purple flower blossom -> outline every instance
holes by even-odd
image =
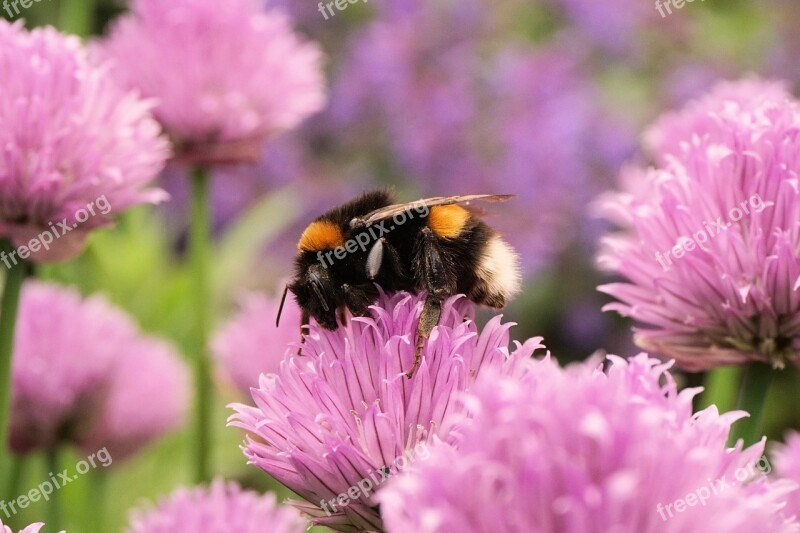
[[[280,325],[276,328],[275,321],[280,301],[254,294],[243,300],[241,312],[216,334],[212,342],[212,349],[218,363],[225,373],[242,393],[249,394],[251,388],[259,386],[259,375],[277,373],[284,356],[290,345],[298,342],[301,338],[299,325],[301,320],[300,310],[293,297],[286,298]]]
[[[142,336],[129,316],[109,304],[105,297],[95,296],[84,299],[74,290],[30,281],[23,287],[12,364],[12,402],[9,446],[17,453],[51,450],[63,442],[87,442],[92,452],[106,445],[123,455],[170,426],[185,399],[185,371],[174,353],[161,342]],[[175,388],[156,392],[149,388],[158,385],[168,385]],[[151,375],[148,371],[169,371],[171,375]],[[124,417],[110,421],[109,416]]]
[[[117,67],[114,72],[125,86],[136,88],[146,96],[159,99],[155,113],[176,144],[179,158],[195,163],[234,162],[260,159],[262,144],[275,134],[294,127],[306,117],[323,107],[325,99],[320,50],[316,45],[306,42],[293,33],[287,16],[276,10],[265,11],[257,0],[230,0],[222,3],[210,0],[175,0],[165,3],[159,0],[134,0],[131,13],[117,21],[99,48],[100,55],[116,59]]]
[[[107,393],[101,413],[96,417],[86,435],[80,437],[79,445],[87,454],[106,448],[115,461],[119,462],[133,455],[146,445],[167,433],[184,425],[190,397],[190,377],[187,365],[169,344],[157,339],[142,337],[130,341],[125,345],[117,347],[118,355],[109,378]]]
[[[259,388],[252,391],[254,406],[237,405],[229,423],[248,432],[244,450],[248,460],[310,502],[296,505],[312,517],[313,523],[348,532],[383,529],[374,496],[383,478],[379,473],[391,473],[391,465],[398,465],[398,458],[419,456],[434,439],[452,443],[465,411],[456,400],[459,393],[470,389],[490,368],[502,374],[517,374],[537,347],[540,339],[532,339],[510,351],[508,331],[512,324],[502,324],[498,315],[479,333],[471,318],[474,306],[457,296],[446,301],[441,320],[425,347],[422,364],[410,380],[405,375],[415,357],[413,338],[422,304],[420,297],[401,293],[382,297],[369,317],[353,318],[334,333],[312,325],[301,356],[290,355],[282,364],[279,374],[261,377]],[[370,487],[356,493],[347,491],[368,479]],[[341,494],[348,494],[346,503],[336,502]]]
[[[144,508],[133,511],[127,533],[174,533],[178,531],[185,533],[260,533],[267,531],[274,533],[303,533],[306,529],[306,524],[298,512],[290,507],[278,505],[274,494],[261,495],[255,492],[243,490],[235,483],[216,479],[209,488],[181,488],[168,498],[162,501],[157,508]]]
[[[569,21],[590,41],[608,50],[618,53],[623,53],[636,48],[636,44],[645,31],[653,31],[670,23],[662,19],[652,3],[639,0],[611,0],[604,2],[589,0],[554,0],[554,3],[562,7]],[[664,0],[663,4],[670,4]]]
[[[679,112],[665,115],[645,136],[658,166],[648,170],[630,169],[623,176],[623,192],[607,196],[600,204],[608,217],[621,225],[623,232],[606,238],[599,263],[627,280],[599,287],[619,301],[606,306],[649,327],[635,330],[637,345],[672,358],[689,370],[761,360],[779,367],[788,361],[797,364],[800,347],[800,198],[796,169],[800,166],[800,106],[779,83],[751,79],[735,83],[723,83]]]
[[[111,223],[112,215],[138,204],[155,202],[165,199],[163,191],[145,187],[159,173],[169,152],[167,141],[160,136],[160,128],[150,114],[151,104],[113,85],[106,66],[92,62],[78,38],[64,35],[49,27],[26,31],[20,23],[12,24],[0,19],[0,131],[0,236],[12,238],[15,246],[27,245],[44,232],[48,232],[50,244],[42,245],[49,239],[42,236],[38,245],[31,245],[33,261],[55,261],[69,258],[80,252],[91,229]]]
[[[388,532],[418,531],[422,533],[524,531],[571,533],[614,532],[766,532],[796,531],[798,527],[778,514],[787,492],[796,487],[786,482],[770,483],[756,466],[765,446],[763,441],[744,450],[725,448],[731,424],[744,414],[737,412],[720,415],[713,406],[693,415],[692,398],[700,389],[688,389],[679,393],[666,365],[643,354],[628,361],[612,356],[607,374],[596,368],[596,361],[562,369],[550,359],[530,364],[530,371],[517,379],[499,378],[480,382],[464,400],[476,414],[462,430],[456,447],[433,445],[430,457],[391,481],[378,497]]]

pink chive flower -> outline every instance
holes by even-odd
[[[28,246],[18,256],[41,262],[67,259],[81,252],[90,230],[110,223],[116,214],[134,205],[161,201],[167,197],[163,191],[146,187],[162,169],[169,154],[168,142],[160,134],[160,127],[150,114],[151,104],[117,87],[112,81],[105,66],[91,61],[78,38],[64,35],[52,28],[26,30],[21,24],[0,20],[0,120],[0,237],[10,238],[16,246]],[[9,266],[19,258],[5,256],[1,259]]]
[[[800,433],[793,431],[785,435],[785,444],[778,445],[773,451],[773,462],[775,473],[781,478],[800,484]],[[788,504],[783,514],[789,516],[794,515],[800,519],[800,490],[791,493],[788,497]]]
[[[249,395],[250,389],[258,386],[261,373],[277,373],[289,345],[298,342],[301,338],[300,328],[301,312],[293,298],[287,297],[279,326],[275,326],[280,300],[253,294],[243,299],[239,313],[215,335],[212,341],[212,350],[222,373],[244,394]]]
[[[210,0],[133,0],[131,14],[121,17],[98,47],[100,55],[117,61],[115,73],[124,86],[139,89],[145,96],[156,98],[158,103],[155,113],[173,140],[180,158],[195,163],[235,162],[259,159],[264,142],[276,133],[292,128],[309,115],[322,108],[325,102],[324,80],[321,68],[322,56],[318,46],[305,41],[293,32],[287,17],[278,10],[265,11],[259,0],[228,0],[221,2]]]
[[[44,524],[45,523],[35,523],[28,526],[18,533],[39,533]],[[4,525],[2,519],[0,519],[0,533],[14,533],[9,526]]]
[[[480,333],[472,320],[473,306],[461,297],[450,298],[444,305],[441,319],[426,345],[422,363],[411,379],[405,376],[414,359],[414,336],[422,304],[420,297],[399,293],[381,298],[368,317],[353,317],[335,333],[312,325],[301,356],[290,353],[277,374],[261,376],[258,388],[252,391],[253,406],[236,404],[229,424],[247,431],[244,452],[250,463],[265,471],[309,502],[294,504],[311,517],[313,523],[344,532],[379,531],[383,528],[374,495],[386,478],[401,471],[408,463],[425,459],[428,444],[435,440],[452,443],[465,412],[455,399],[462,392],[470,389],[490,368],[507,375],[517,374],[539,345],[539,338],[509,349],[509,324],[502,324],[499,316],[490,320]]]
[[[107,445],[123,455],[167,426],[172,426],[179,403],[185,403],[185,372],[173,353],[162,342],[143,336],[129,316],[113,306],[102,295],[83,298],[74,290],[44,283],[30,282],[23,287],[12,361],[12,401],[10,431],[10,447],[17,453],[51,450],[63,442],[91,442],[92,452]],[[176,390],[155,391],[158,385],[172,385]],[[170,376],[150,375],[147,371],[170,372]],[[125,417],[109,421],[109,416]],[[121,444],[118,439],[131,439]]]
[[[475,416],[462,430],[456,447],[433,445],[428,460],[414,464],[377,495],[387,532],[456,533],[492,533],[504,531],[535,531],[539,533],[615,533],[770,532],[797,531],[797,525],[778,514],[787,492],[797,487],[789,482],[770,483],[760,469],[765,441],[746,448],[725,448],[732,422],[744,416],[739,411],[720,415],[714,406],[692,414],[692,399],[700,389],[678,390],[665,365],[643,354],[626,361],[611,355],[607,374],[590,362],[562,369],[549,358],[531,365],[530,371],[521,377],[481,381],[464,400]]]
[[[621,276],[624,281],[599,287],[619,301],[605,307],[630,317],[644,326],[636,330],[636,342],[642,347],[674,359],[687,370],[698,370],[759,360],[781,368],[787,361],[797,365],[800,339],[800,193],[797,170],[800,166],[800,105],[781,84],[751,79],[733,83],[723,83],[679,112],[665,115],[645,136],[657,166],[647,170],[629,169],[623,177],[623,192],[608,195],[599,203],[608,217],[622,226],[622,231],[605,239],[599,261],[601,266]]]
[[[294,508],[279,505],[274,494],[263,495],[250,491],[243,490],[235,483],[217,479],[209,487],[181,488],[159,503],[158,507],[141,508],[133,511],[126,533],[174,533],[179,531],[183,533],[262,533],[266,531],[273,533],[305,533],[306,525],[300,514]]]
[[[75,290],[37,282],[25,283],[22,291],[12,363],[12,404],[10,430],[10,447],[17,453],[54,449],[62,440],[70,440],[80,428],[88,413],[96,413],[101,404],[107,377],[114,363],[117,352],[133,335],[132,326],[128,317],[110,305],[105,298],[98,296],[83,299]]]
[[[190,378],[188,366],[168,343],[154,338],[140,337],[123,346],[118,346],[119,356],[112,369],[102,412],[92,424],[86,435],[79,439],[80,448],[88,454],[105,447],[115,461],[119,462],[131,456],[160,437],[184,425],[190,398]]]

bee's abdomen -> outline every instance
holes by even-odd
[[[495,308],[502,308],[521,289],[521,276],[518,256],[514,250],[500,235],[489,230],[491,233],[482,245],[481,250],[476,250],[477,256],[477,263],[475,267],[475,280],[474,285],[467,295],[472,301]]]

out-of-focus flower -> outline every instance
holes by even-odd
[[[168,343],[154,338],[139,337],[117,347],[117,359],[112,369],[102,410],[86,435],[80,438],[79,445],[89,454],[105,447],[115,461],[120,461],[138,452],[141,448],[167,433],[178,428],[184,424],[190,396],[190,380],[189,371],[186,364]]]
[[[590,0],[553,0],[554,4],[561,6],[570,22],[591,42],[613,52],[620,53],[627,52],[634,49],[646,31],[653,31],[668,24],[671,21],[663,21],[653,3],[636,0],[612,0],[605,2],[597,2]],[[662,8],[666,16],[669,2],[664,1]]]
[[[501,324],[500,317],[493,318],[480,333],[471,319],[473,305],[457,297],[445,302],[439,325],[435,328],[425,348],[421,365],[410,380],[404,375],[414,362],[414,337],[422,304],[420,297],[399,293],[391,296],[382,296],[369,317],[353,318],[334,333],[312,325],[301,356],[289,355],[277,375],[262,376],[259,387],[251,393],[256,406],[235,405],[230,424],[248,432],[244,451],[250,461],[310,502],[295,504],[313,518],[313,523],[348,532],[383,529],[374,496],[384,478],[417,458],[424,458],[429,443],[435,440],[451,443],[465,413],[457,399],[459,393],[470,389],[489,369],[515,376],[539,345],[539,339],[532,339],[510,351],[508,331],[512,324]],[[338,497],[349,492],[345,502]]]
[[[162,342],[142,336],[130,317],[110,304],[101,295],[83,299],[75,290],[31,281],[23,287],[12,364],[12,399],[10,445],[17,454],[40,450],[51,450],[63,442],[79,442],[89,435],[93,446],[92,451],[107,445],[103,439],[111,439],[107,444],[124,456],[132,447],[150,439],[168,414],[176,412],[174,404],[182,394],[181,375],[162,376],[148,374],[147,370],[181,372]],[[176,390],[158,392],[161,404],[155,404],[156,395],[149,387],[170,383]],[[118,438],[132,439],[118,448]],[[138,392],[130,392],[134,382]],[[110,421],[106,415],[118,416]],[[172,358],[171,362],[164,361],[165,356]]]
[[[517,379],[500,378],[479,383],[465,401],[476,415],[462,430],[456,447],[433,445],[428,460],[416,464],[377,495],[388,532],[418,531],[422,533],[524,531],[571,533],[614,532],[622,533],[673,532],[764,532],[797,531],[797,527],[778,513],[787,493],[797,486],[787,482],[769,482],[762,472],[764,440],[742,451],[740,444],[732,450],[725,447],[731,424],[744,414],[736,412],[720,415],[713,406],[693,415],[692,398],[700,389],[678,390],[665,365],[642,354],[627,362],[612,355],[607,375],[591,362],[561,370],[550,358],[533,364],[530,372]]]
[[[96,296],[84,300],[76,291],[51,285],[29,282],[23,287],[12,364],[12,403],[10,437],[11,448],[18,453],[52,449],[63,440],[69,440],[82,431],[101,406],[106,391],[107,377],[113,365],[118,350],[128,342],[135,333],[128,317],[110,305],[104,297]]]
[[[0,130],[0,236],[10,238],[16,246],[30,246],[33,261],[55,261],[69,258],[80,252],[91,229],[111,223],[112,216],[136,204],[161,201],[166,197],[162,190],[144,188],[161,170],[169,153],[168,143],[160,134],[160,128],[150,114],[151,104],[116,87],[104,66],[91,61],[78,38],[64,35],[52,28],[25,30],[21,23],[12,24],[0,19]]]
[[[784,479],[800,484],[800,433],[793,431],[786,435],[784,441],[786,443],[778,446],[773,450],[773,462],[775,473],[779,478]],[[794,516],[800,518],[800,489],[789,494],[787,508],[782,512],[786,516]]]
[[[649,326],[636,331],[636,342],[642,347],[677,360],[680,365],[693,371],[720,365],[762,361],[777,366],[800,362],[800,198],[797,169],[800,165],[800,106],[780,84],[751,79],[735,83],[723,83],[682,111],[664,116],[645,136],[659,166],[648,171],[633,169],[623,176],[624,192],[610,195],[599,203],[609,218],[621,225],[624,231],[605,239],[599,265],[623,276],[627,281],[599,287],[620,301],[606,306]]]
[[[507,235],[532,269],[548,265],[556,254],[594,232],[594,226],[582,214],[591,200],[611,182],[606,180],[629,153],[632,137],[600,109],[599,97],[582,71],[580,58],[562,53],[556,47],[536,52],[507,51],[498,61],[492,88],[493,111],[487,119],[495,144],[485,156],[490,163],[476,181],[469,184],[470,188],[483,190],[502,188],[518,194],[504,213],[491,223]],[[486,147],[492,147],[492,141],[487,139]]]
[[[290,297],[286,299],[280,325],[276,327],[275,323],[280,301],[260,295],[249,295],[244,301],[240,313],[217,333],[212,342],[212,349],[218,363],[240,391],[248,395],[251,388],[259,386],[259,375],[277,373],[286,352],[290,344],[300,342],[300,334],[301,312],[294,299]]]
[[[321,67],[321,52],[318,46],[304,41],[293,32],[286,16],[277,10],[265,11],[258,0],[230,0],[222,3],[210,0],[175,0],[165,3],[158,0],[134,0],[130,14],[117,21],[99,47],[100,55],[114,59],[118,65],[113,72],[125,86],[138,89],[146,96],[159,99],[155,114],[175,142],[178,158],[193,163],[210,163],[258,160],[265,141],[275,134],[294,127],[308,115],[320,109],[325,101],[324,81]]]
[[[126,533],[174,533],[179,531],[183,533],[260,533],[267,531],[274,533],[303,533],[306,529],[305,522],[297,511],[291,507],[278,505],[274,494],[261,495],[255,492],[243,490],[235,483],[217,479],[207,488],[197,487],[179,489],[155,508],[145,508],[134,510]]]

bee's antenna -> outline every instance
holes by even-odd
[[[289,289],[289,285],[287,284],[284,289],[279,308],[278,313],[276,319],[276,327],[279,327],[280,320],[287,295]]]

